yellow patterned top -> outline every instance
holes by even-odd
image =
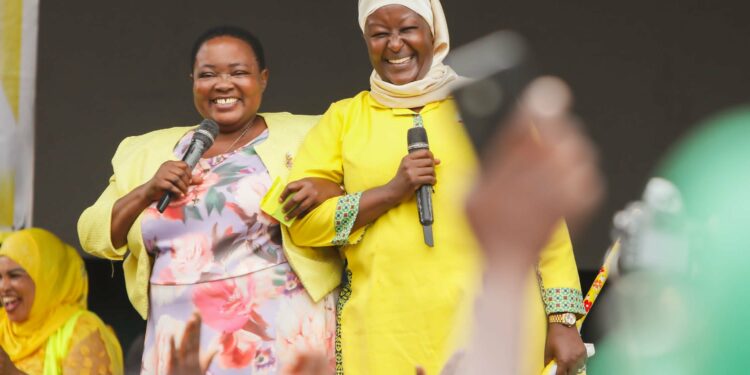
[[[77,374],[118,375],[123,374],[123,364],[122,353],[119,343],[110,327],[106,326],[94,313],[86,311],[79,316],[71,337],[67,357],[55,367],[62,368],[62,374]],[[15,363],[16,368],[30,375],[43,374],[46,349],[47,345],[42,345],[38,350]]]
[[[418,114],[408,109],[388,108],[373,100],[368,92],[334,103],[303,142],[290,174],[290,181],[307,177],[323,178],[345,186],[347,195],[330,199],[290,226],[292,241],[301,246],[320,246],[339,245],[347,264],[347,281],[341,289],[337,366],[340,373],[377,375],[414,373],[415,365],[422,365],[428,374],[437,374],[456,349],[463,346],[475,295],[481,274],[479,249],[466,220],[463,203],[472,186],[478,167],[474,152],[451,98],[427,104]],[[528,322],[521,322],[527,335],[524,353],[528,358],[527,373],[540,373],[543,367],[547,320],[546,314],[558,312],[584,313],[575,259],[566,226],[562,222],[551,235],[538,263],[538,280],[530,269],[527,285],[518,285],[525,290]],[[400,161],[407,153],[407,130],[414,126],[423,126],[428,133],[430,150],[442,161],[435,169],[437,180],[433,195],[434,225],[434,248],[427,247],[424,243],[414,198],[391,209],[367,226],[352,230],[358,211],[361,192],[387,183],[395,174]]]

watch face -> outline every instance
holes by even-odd
[[[563,316],[564,322],[566,324],[571,326],[575,324],[576,322],[576,318],[574,314],[568,313]]]

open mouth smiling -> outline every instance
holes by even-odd
[[[397,59],[386,59],[387,63],[394,65],[404,65],[411,61],[414,57],[415,56],[409,56],[405,57]]]
[[[2,297],[2,307],[9,313],[13,311],[20,305],[21,301],[19,298],[11,296],[4,296],[6,297]]]
[[[224,98],[215,98],[210,100],[211,103],[214,104],[221,106],[229,106],[233,105],[239,101],[239,98],[233,97],[226,97]]]

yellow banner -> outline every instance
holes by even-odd
[[[0,0],[0,229],[17,228],[29,226],[31,222],[33,174],[33,118],[38,20],[38,0]]]

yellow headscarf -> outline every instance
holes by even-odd
[[[87,309],[88,278],[83,261],[74,248],[66,244],[53,234],[45,230],[33,228],[12,233],[3,240],[1,235],[0,256],[5,256],[17,263],[28,273],[35,284],[35,296],[28,319],[21,323],[10,322],[4,310],[0,310],[0,344],[14,362],[36,352],[47,340],[61,326],[77,311]]]

